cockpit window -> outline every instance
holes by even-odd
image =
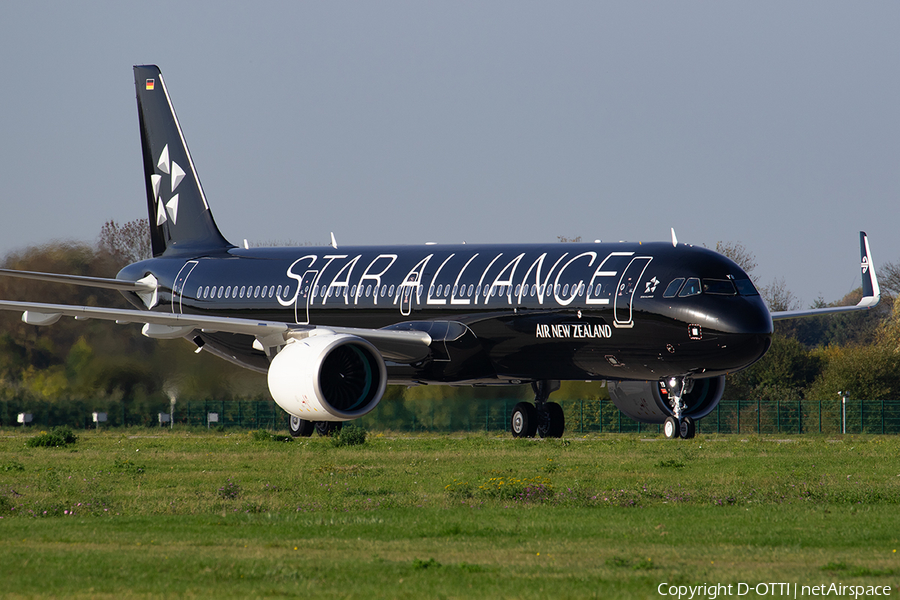
[[[688,279],[684,286],[679,294],[679,297],[687,297],[700,294],[701,290],[700,279],[692,277]]]
[[[684,278],[675,278],[667,287],[663,295],[664,298],[671,298],[676,296],[681,286],[684,281]]]
[[[758,296],[759,293],[750,279],[742,279],[740,280],[736,280],[734,283],[737,288],[739,294],[743,296]]]
[[[707,294],[718,295],[736,295],[737,293],[735,286],[731,280],[709,279],[703,278],[703,292]]]

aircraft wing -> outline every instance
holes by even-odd
[[[811,317],[837,313],[865,310],[872,308],[880,302],[880,289],[872,260],[866,233],[860,231],[860,245],[862,284],[863,296],[859,303],[853,306],[831,307],[801,310],[781,311],[771,311],[771,317],[773,321],[807,317]]]
[[[128,291],[139,293],[146,292],[154,292],[157,288],[155,280],[146,278],[138,281],[129,281],[110,278],[89,277],[64,274],[22,271],[7,269],[0,269],[0,276],[4,276],[58,283],[64,283],[89,287]]]
[[[174,339],[184,337],[195,331],[206,333],[228,333],[254,336],[259,343],[258,348],[265,350],[282,346],[290,339],[331,333],[354,335],[372,343],[384,357],[395,362],[410,363],[421,360],[430,354],[432,338],[428,333],[420,331],[309,326],[241,318],[171,313],[125,309],[10,301],[0,301],[0,310],[22,311],[22,321],[34,325],[51,325],[64,316],[73,317],[78,320],[96,319],[114,321],[119,324],[144,323],[142,332],[145,336],[160,339]]]

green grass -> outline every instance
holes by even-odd
[[[626,435],[596,435],[558,440],[513,440],[504,435],[417,436],[369,434],[363,446],[335,447],[331,440],[315,438],[290,442],[258,434],[130,430],[79,433],[76,444],[58,448],[26,447],[27,440],[40,432],[0,431],[0,593],[5,597],[293,596],[354,598],[491,597],[659,597],[656,586],[751,582],[833,583],[899,586],[900,577],[900,438],[871,436],[769,438],[750,436],[702,436],[687,442]]]

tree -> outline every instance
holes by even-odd
[[[846,347],[831,347],[817,351],[825,365],[820,375],[808,391],[807,398],[825,403],[835,403],[839,398],[838,392],[847,392],[852,399],[876,401],[896,398],[900,391],[900,353],[884,345],[877,345]]]
[[[794,338],[776,333],[772,338],[772,344],[766,355],[759,361],[748,369],[729,375],[726,382],[726,398],[739,399],[773,397],[777,395],[802,395],[808,386],[814,382],[822,369],[822,358],[812,353]]]
[[[793,293],[787,288],[787,284],[783,278],[777,278],[773,283],[762,288],[760,292],[770,311],[781,311],[796,310],[800,308],[800,302]]]
[[[900,295],[900,263],[896,262],[890,262],[882,264],[878,269],[878,276],[880,284],[884,291],[890,292],[893,296]]]
[[[102,226],[98,241],[98,245],[100,250],[109,254],[120,268],[132,263],[151,258],[152,254],[150,232],[147,220],[139,218],[120,225],[112,220],[108,221]]]
[[[752,278],[752,272],[757,266],[755,255],[750,251],[740,242],[731,242],[717,241],[715,251],[734,261],[739,266]]]

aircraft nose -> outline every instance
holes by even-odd
[[[760,296],[740,297],[736,305],[725,307],[717,316],[720,330],[727,333],[750,335],[758,335],[771,336],[774,330],[773,322],[769,311]]]
[[[740,298],[740,306],[735,306],[721,314],[716,319],[720,336],[719,342],[721,349],[727,353],[733,365],[739,368],[746,367],[760,359],[764,355],[771,345],[771,339],[774,329],[770,313],[761,298],[757,296],[748,298]]]

